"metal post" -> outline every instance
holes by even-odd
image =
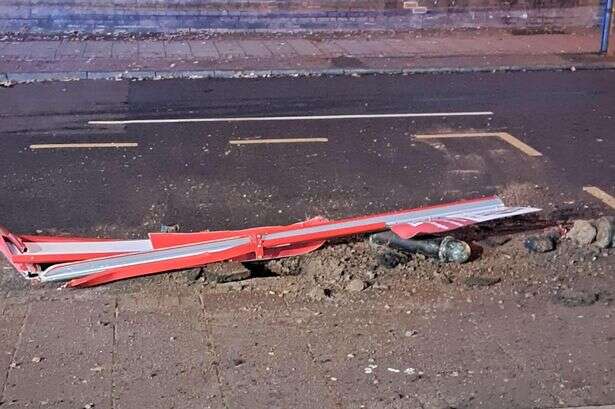
[[[609,37],[611,29],[611,25],[613,10],[613,0],[605,0],[605,6],[602,18],[601,33],[600,53],[606,53],[608,50],[609,41]]]

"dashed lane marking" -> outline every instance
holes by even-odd
[[[508,143],[527,155],[533,157],[542,156],[542,153],[533,148],[517,138],[510,134],[505,132],[493,132],[491,133],[459,133],[437,134],[424,134],[414,135],[418,139],[434,139],[457,138],[493,137],[497,137]]]
[[[47,144],[34,144],[30,145],[30,149],[34,150],[41,149],[64,149],[68,148],[72,149],[79,148],[119,148],[134,147],[138,147],[138,143],[111,142],[109,143],[69,143]]]
[[[231,140],[230,139],[229,144],[234,145],[261,144],[270,144],[293,143],[319,143],[328,142],[328,138],[281,138],[277,139],[253,139]]]
[[[398,118],[431,117],[475,116],[488,116],[493,115],[493,112],[487,111],[472,111],[470,112],[444,112],[422,113],[403,113],[381,114],[314,115],[308,116],[283,116],[261,117],[232,117],[210,118],[188,118],[166,119],[139,119],[117,120],[97,120],[87,121],[91,125],[116,125],[139,124],[181,123],[202,122],[242,122],[265,121],[284,121],[307,120],[331,120],[354,119]]]
[[[582,190],[590,194],[596,198],[600,200],[615,210],[615,197],[614,197],[597,187],[593,186],[585,186]]]

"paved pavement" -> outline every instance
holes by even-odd
[[[607,295],[615,283],[609,257],[601,263],[606,272],[595,278],[585,271],[569,281],[560,272],[548,274],[535,264],[532,278],[517,272],[494,288],[472,289],[457,285],[439,285],[414,277],[391,277],[392,289],[373,289],[327,302],[315,302],[286,292],[279,282],[288,282],[288,278],[255,279],[255,289],[230,290],[222,286],[205,288],[170,282],[157,286],[150,281],[128,290],[115,286],[87,290],[23,289],[6,292],[8,272],[3,271],[0,328],[2,350],[0,370],[3,406],[53,408],[322,408],[396,408],[439,409],[462,408],[556,408],[615,403],[613,306]],[[601,301],[573,308],[554,301],[551,289],[563,284],[603,294]],[[438,288],[426,296],[422,286]],[[598,272],[596,264],[589,271]],[[579,269],[587,263],[577,262]]]
[[[0,89],[0,150],[0,212],[3,224],[18,232],[78,233],[130,238],[175,222],[184,229],[233,228],[294,221],[318,214],[337,217],[493,193],[501,194],[507,202],[543,206],[543,217],[552,221],[587,215],[612,214],[613,208],[582,190],[592,185],[614,196],[613,86],[612,71],[453,74],[328,78],[140,81],[89,81],[22,84]],[[497,266],[483,265],[482,273],[502,276],[502,285],[477,289],[412,275],[390,275],[386,285],[328,301],[308,301],[303,291],[290,291],[294,278],[262,277],[240,286],[197,286],[186,274],[167,275],[80,291],[58,290],[53,286],[29,286],[2,261],[0,267],[0,371],[2,407],[103,408],[236,408],[247,407],[434,408],[547,408],[614,404],[613,253],[532,255],[507,249],[491,257],[487,248],[480,259],[506,260]],[[562,288],[586,289],[595,297],[575,308],[553,300],[553,291]],[[122,148],[33,148],[50,143],[133,143]],[[230,141],[317,137],[315,142],[235,145]],[[518,140],[543,154],[532,157]],[[440,139],[420,139],[435,134],[448,136]],[[138,121],[98,124],[89,121]],[[485,136],[462,137],[469,132]]]
[[[170,39],[29,39],[14,42],[10,37],[0,42],[0,76],[17,81],[37,79],[88,78],[93,79],[123,77],[149,78],[164,77],[213,77],[315,74],[390,73],[399,72],[499,70],[561,68],[588,68],[611,67],[615,62],[612,58],[595,55],[600,40],[596,30],[562,34],[515,34],[499,30],[371,34],[294,36],[282,35],[255,37],[228,34],[213,37],[196,35]]]

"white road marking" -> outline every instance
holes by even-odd
[[[615,197],[614,197],[597,187],[593,186],[584,186],[582,190],[586,192],[597,198],[615,210]]]
[[[30,145],[30,149],[36,150],[37,149],[54,149],[77,148],[116,148],[133,147],[137,147],[139,143],[111,142],[109,143],[69,143],[47,144],[36,144]]]
[[[336,115],[291,116],[255,117],[232,117],[210,118],[188,118],[166,119],[143,119],[121,120],[99,120],[87,121],[91,125],[116,125],[139,124],[181,123],[206,122],[242,122],[265,121],[284,121],[307,120],[330,120],[353,119],[397,118],[428,117],[476,116],[486,116],[493,115],[493,112],[487,111],[477,111],[475,112],[451,112],[421,113],[404,113],[382,114],[358,114]]]
[[[415,135],[416,139],[435,139],[458,138],[490,137],[497,137],[503,140],[518,149],[522,152],[529,156],[542,156],[542,153],[541,153],[512,135],[505,132],[491,132],[489,133],[459,133],[437,134],[425,134]]]
[[[297,143],[328,142],[328,138],[280,138],[276,139],[253,139],[231,140],[230,139],[229,144],[234,145],[259,144],[269,144],[292,143]]]

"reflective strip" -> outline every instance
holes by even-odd
[[[455,204],[429,209],[422,209],[412,210],[404,212],[378,216],[361,218],[347,221],[328,224],[269,234],[263,236],[263,240],[270,240],[284,238],[288,238],[308,234],[334,230],[378,223],[385,223],[389,228],[397,224],[406,224],[416,222],[427,222],[431,219],[460,215],[464,217],[470,217],[477,213],[505,209],[503,202],[498,198],[490,198],[482,201]]]
[[[180,258],[200,255],[204,253],[224,251],[231,248],[249,243],[250,239],[246,237],[194,245],[182,246],[165,249],[98,259],[87,261],[62,264],[50,267],[40,274],[41,281],[52,281],[72,279],[114,268],[123,267],[166,260],[171,260]]]
[[[109,253],[117,253],[138,252],[149,251],[153,249],[150,240],[119,240],[117,241],[106,241],[84,242],[73,241],[59,242],[26,242],[27,254],[36,255],[78,254]]]

